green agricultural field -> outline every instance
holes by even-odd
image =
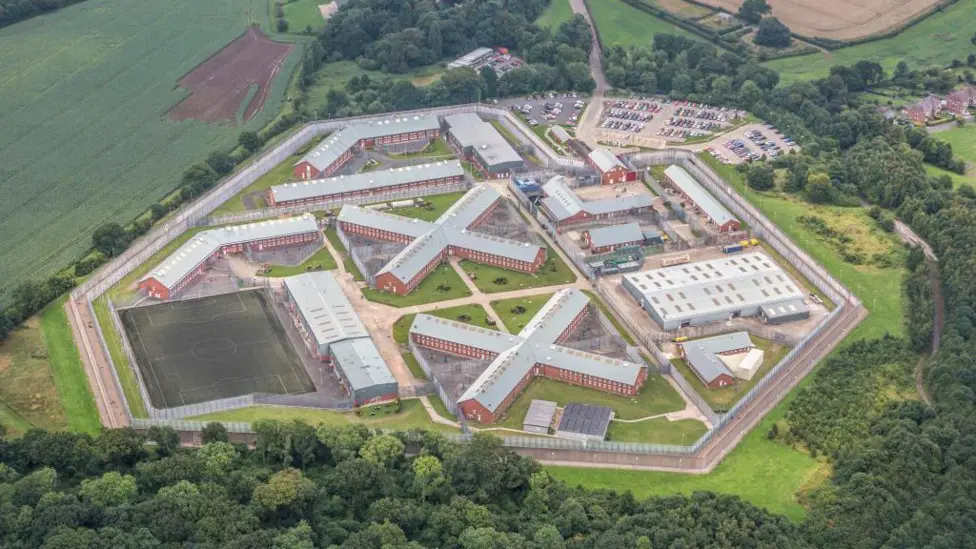
[[[337,268],[336,262],[327,248],[323,247],[298,266],[272,266],[268,272],[262,276],[275,277],[287,277],[296,275],[311,271],[329,271]]]
[[[253,422],[260,419],[276,420],[284,422],[299,420],[315,425],[323,424],[333,426],[341,426],[353,424],[362,424],[372,429],[381,429],[399,431],[406,431],[416,429],[430,430],[448,433],[457,433],[458,429],[432,422],[421,402],[415,399],[401,401],[401,411],[390,414],[378,412],[375,416],[360,417],[356,412],[338,412],[305,408],[274,406],[256,406],[235,410],[192,417],[187,419],[194,421],[230,421]]]
[[[470,296],[471,292],[451,265],[447,264],[441,264],[433,271],[412,291],[406,295],[398,295],[388,292],[363,287],[363,294],[368,300],[396,307],[405,307],[461,298]]]
[[[492,330],[496,330],[499,328],[490,324],[490,319],[484,308],[478,304],[469,304],[455,307],[425,311],[425,314],[451,320],[457,321]],[[417,313],[412,313],[403,316],[393,324],[393,338],[396,343],[403,345],[407,345],[409,330]],[[470,320],[462,320],[458,317],[467,315]]]
[[[953,153],[967,162],[972,163],[976,163],[976,126],[969,125],[955,128],[935,134],[938,139],[948,142],[952,147]]]
[[[283,10],[285,18],[289,25],[288,33],[297,34],[304,34],[307,28],[310,26],[313,32],[317,31],[325,26],[325,22],[318,7],[319,3],[325,4],[330,3],[329,0],[293,0],[283,4]]]
[[[535,22],[538,26],[555,30],[563,23],[572,19],[573,13],[568,0],[552,0],[551,2]]]
[[[976,177],[968,175],[961,175],[926,163],[924,166],[927,174],[934,177],[940,177],[946,175],[952,179],[953,185],[953,189],[957,188],[962,185],[967,185],[976,188]]]
[[[928,17],[895,37],[837,50],[828,54],[818,53],[772,61],[766,66],[779,72],[783,83],[814,79],[827,76],[832,65],[851,65],[861,60],[879,61],[890,74],[898,62],[904,60],[912,68],[924,68],[935,65],[942,66],[947,65],[954,59],[965,61],[966,55],[972,51],[970,40],[976,31],[976,17],[971,16],[976,8],[976,0],[961,0],[955,4]]]
[[[510,333],[518,333],[539,311],[555,293],[545,293],[528,297],[523,297],[491,301],[490,305],[504,324]],[[522,313],[515,313],[511,311],[517,307],[521,307],[526,310]]]
[[[547,259],[537,272],[533,274],[514,271],[499,267],[464,260],[460,262],[460,266],[467,272],[480,291],[487,293],[494,293],[532,288],[566,284],[576,282],[576,276],[567,264],[547,244]],[[505,283],[496,283],[496,280],[505,279]]]
[[[618,442],[635,442],[653,444],[664,444],[688,446],[700,439],[707,431],[705,424],[695,419],[688,419],[671,421],[664,417],[631,423],[626,423],[614,420],[610,425],[608,432],[608,440]]]
[[[268,0],[146,2],[135,0],[90,0],[0,30],[0,163],[3,175],[0,179],[0,257],[0,292],[25,279],[49,275],[85,252],[94,228],[107,221],[127,222],[178,186],[182,172],[190,163],[204,159],[210,151],[234,145],[242,127],[167,120],[164,114],[186,94],[175,85],[182,76],[247,30],[248,15],[267,25]],[[302,53],[297,48],[282,68],[265,108],[246,127],[257,130],[278,112],[290,74]]]
[[[626,46],[630,45],[649,46],[653,39],[653,35],[657,33],[664,33],[684,36],[690,38],[697,38],[697,36],[655,16],[626,4],[620,0],[590,0],[589,7],[592,18],[600,33],[601,39],[606,47],[617,44]]]

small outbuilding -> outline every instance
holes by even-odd
[[[809,318],[810,311],[803,299],[795,299],[790,301],[769,305],[760,306],[759,315],[762,321],[768,324],[775,325]]]
[[[610,422],[615,414],[610,407],[576,403],[570,403],[565,407],[556,432],[557,437],[586,441],[587,440],[605,440]]]
[[[532,400],[523,422],[523,430],[530,433],[541,434],[549,434],[549,433],[557,407],[557,403],[552,401],[540,400]]]

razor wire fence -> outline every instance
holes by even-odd
[[[376,281],[375,277],[370,270],[367,269],[365,263],[356,252],[356,248],[353,247],[348,237],[343,230],[340,225],[337,224],[336,228],[337,234],[340,240],[345,247],[348,255],[362,275],[365,277],[366,281],[370,288],[376,288]]]
[[[449,411],[457,417],[458,413],[456,399],[449,396],[443,386],[437,379],[433,372],[432,368],[421,351],[417,347],[413,340],[408,338],[408,345],[409,349],[428,378],[432,383],[439,397]]]

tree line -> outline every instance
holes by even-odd
[[[0,28],[49,12],[83,1],[84,0],[0,0]]]

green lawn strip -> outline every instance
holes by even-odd
[[[955,189],[964,184],[976,188],[976,177],[965,175],[961,175],[927,163],[925,163],[924,167],[928,175],[934,177],[949,176],[952,180],[953,184],[951,188]]]
[[[547,245],[547,260],[536,273],[525,273],[466,260],[462,260],[460,264],[464,271],[470,275],[477,288],[486,293],[495,293],[572,283],[576,281],[576,275],[555,251]],[[495,284],[496,279],[507,279],[505,284]]]
[[[815,206],[801,201],[784,197],[777,193],[759,193],[746,187],[741,176],[733,167],[722,165],[708,155],[700,155],[701,159],[708,164],[732,185],[796,243],[860,298],[871,315],[854,330],[854,337],[872,338],[883,336],[886,332],[900,336],[905,334],[903,297],[901,287],[905,269],[901,267],[881,268],[874,266],[856,266],[846,262],[828,242],[795,220],[800,216],[815,214],[821,210],[827,212],[838,211],[861,218],[860,222],[869,227],[873,222],[863,209]],[[890,236],[894,247],[894,236]]]
[[[771,61],[765,65],[780,73],[780,82],[786,84],[801,81],[806,81],[828,76],[830,67],[837,65],[850,66],[861,60],[880,62],[890,75],[899,61],[904,61],[913,69],[923,69],[933,66],[947,66],[955,59],[965,60],[966,53],[971,51],[970,39],[976,32],[976,17],[971,17],[976,9],[976,0],[962,0],[937,12],[893,37],[835,50],[827,54],[823,52]]]
[[[428,395],[428,399],[432,406],[439,415],[449,420],[453,420],[457,417],[449,411],[440,396],[436,394]]]
[[[417,207],[419,206],[395,209],[391,213],[399,216],[428,221],[434,221],[443,214],[446,210],[460,199],[465,194],[465,190],[456,192],[428,196],[421,198],[431,207]]]
[[[764,351],[763,363],[751,380],[737,380],[736,384],[730,387],[715,389],[708,387],[701,382],[684,359],[676,358],[672,360],[672,364],[679,370],[685,379],[691,383],[695,390],[714,410],[722,412],[726,411],[754,387],[789,351],[791,347],[773,342],[750,334],[751,339],[757,348]]]
[[[363,293],[368,300],[396,307],[405,307],[467,297],[473,295],[450,264],[441,264],[425,278],[413,291],[405,295],[397,295],[390,292],[368,288],[363,288]],[[439,287],[450,288],[443,292]]]
[[[976,126],[970,125],[955,128],[933,134],[938,139],[947,142],[952,146],[953,155],[971,163],[976,163]]]
[[[428,378],[426,374],[412,353],[408,352],[400,352],[409,370],[414,377],[419,380],[426,381]]]
[[[297,154],[288,158],[276,166],[239,192],[233,197],[222,204],[212,212],[212,215],[216,215],[246,211],[246,208],[243,197],[252,193],[268,189],[273,186],[291,182],[296,180],[292,173],[293,165],[299,161],[302,155]]]
[[[40,322],[53,378],[67,421],[68,429],[74,432],[95,434],[102,430],[99,415],[83,364],[78,351],[74,344],[71,328],[63,308],[67,295],[46,307],[40,314]]]
[[[600,297],[593,292],[588,290],[582,290],[590,299],[591,303],[594,303],[604,314],[613,325],[624,340],[631,345],[636,345],[635,341],[601,300]]]
[[[470,161],[462,161],[462,166],[466,173],[472,177],[476,181],[485,181],[486,179],[483,174],[476,169]]]
[[[552,0],[540,16],[536,19],[535,24],[541,27],[556,30],[563,23],[571,20],[574,15],[568,0]]]
[[[139,388],[139,382],[134,370],[136,366],[130,363],[123,350],[122,337],[115,329],[105,294],[93,302],[93,306],[97,320],[102,330],[109,352],[131,412],[134,417],[141,418],[148,418],[148,413]]]
[[[355,424],[363,424],[370,428],[403,431],[420,429],[451,433],[457,433],[459,429],[432,422],[421,402],[417,399],[401,400],[401,410],[397,413],[375,417],[361,417],[355,412],[339,412],[307,408],[276,406],[255,406],[224,412],[209,414],[187,418],[191,421],[206,421],[253,422],[260,419],[283,421],[301,420],[314,425],[322,424],[334,426],[341,426]]]
[[[295,266],[272,266],[269,271],[261,276],[274,277],[285,277],[292,276],[312,271],[328,270],[333,270],[337,268],[336,262],[327,248],[323,247],[299,265]]]
[[[504,324],[510,333],[516,334],[520,332],[524,327],[539,311],[555,293],[546,293],[527,297],[522,297],[491,301],[490,305]],[[526,310],[521,313],[516,313],[511,310],[517,307],[521,307]]]
[[[441,309],[430,310],[423,313],[429,315],[465,323],[492,330],[498,330],[498,328],[489,324],[490,319],[484,308],[479,303]],[[416,312],[401,317],[393,324],[393,338],[396,343],[403,345],[407,345],[409,330],[416,316]],[[467,315],[470,320],[461,320],[458,316]]]
[[[319,30],[325,26],[325,21],[322,16],[318,6],[320,1],[324,4],[329,0],[294,0],[283,5],[283,10],[285,18],[289,25],[288,33],[301,34],[305,33],[309,26],[313,32]]]
[[[647,47],[652,43],[654,34],[663,33],[682,36],[688,38],[701,39],[697,36],[673,24],[658,18],[651,14],[633,7],[620,0],[591,0],[588,5],[593,22],[599,31],[605,47],[609,47],[617,44],[625,46],[632,45]]]
[[[454,158],[454,152],[443,138],[437,138],[430,143],[421,151],[405,153],[386,153],[386,155],[392,158],[402,159],[407,158],[420,158],[443,159],[446,157]]]
[[[521,145],[520,141],[499,121],[497,120],[491,120],[490,123],[510,144],[517,147]]]
[[[628,442],[690,446],[704,435],[707,431],[705,424],[698,420],[688,419],[670,421],[664,417],[630,423],[615,421],[611,422],[608,432],[608,440],[616,442]]]
[[[339,253],[340,253],[345,270],[353,275],[354,280],[359,281],[366,281],[365,277],[361,272],[354,262],[349,256],[348,252],[339,237],[335,228],[330,228],[325,231],[326,237]]]
[[[533,399],[556,401],[560,407],[572,403],[581,403],[608,406],[614,410],[618,419],[635,419],[683,410],[686,405],[681,397],[664,377],[651,373],[638,395],[634,397],[615,395],[588,388],[543,378],[534,379],[525,391],[517,398],[499,421],[491,426],[520,429],[526,413]]]

